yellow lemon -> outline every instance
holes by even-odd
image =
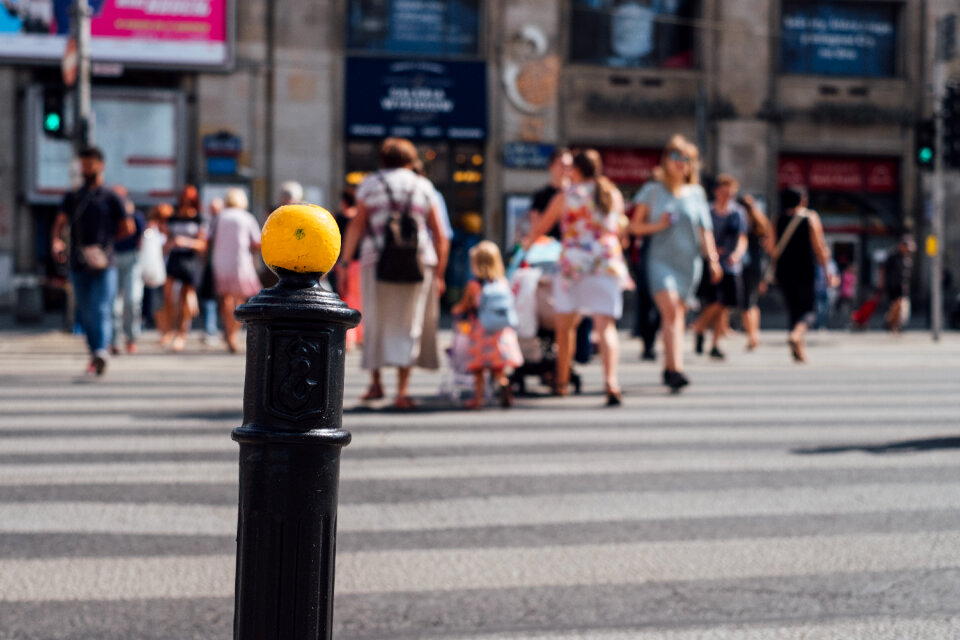
[[[278,207],[268,218],[263,226],[261,251],[266,264],[272,268],[280,268],[298,272],[329,272],[335,264],[340,252],[341,244],[341,236],[334,217],[324,208],[310,204],[295,204]]]

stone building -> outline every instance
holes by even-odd
[[[445,195],[461,245],[477,232],[507,244],[515,236],[519,213],[547,177],[542,167],[554,144],[598,147],[608,172],[629,196],[648,177],[668,136],[677,131],[700,143],[706,173],[731,172],[773,211],[779,186],[800,182],[809,186],[839,262],[860,268],[862,294],[872,285],[872,257],[907,229],[924,236],[928,227],[924,212],[930,177],[916,169],[913,157],[914,123],[933,112],[930,89],[935,19],[957,9],[955,0],[492,0],[251,0],[226,3],[224,59],[180,62],[166,50],[163,63],[151,60],[149,43],[136,63],[125,60],[126,49],[95,69],[94,91],[124,104],[153,99],[165,105],[164,154],[133,157],[138,179],[157,188],[133,189],[143,207],[168,198],[186,182],[200,183],[209,196],[228,183],[248,187],[258,216],[268,211],[282,180],[298,180],[307,187],[307,196],[335,209],[340,189],[375,168],[377,141],[390,134],[416,139],[428,174]],[[0,283],[0,294],[11,300],[13,273],[50,275],[45,235],[66,177],[45,190],[39,176],[65,172],[62,157],[38,132],[43,85],[58,85],[60,45],[45,59],[10,56],[0,21]],[[948,204],[947,265],[960,272],[960,225]],[[114,121],[144,127],[144,117],[130,114],[97,124],[97,142],[115,136]],[[948,172],[947,203],[960,201],[960,175]],[[217,6],[210,0],[190,0],[194,5]]]

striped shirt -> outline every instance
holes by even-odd
[[[418,241],[419,259],[423,266],[435,266],[439,262],[428,231],[427,222],[432,206],[432,186],[427,179],[418,176],[413,172],[404,168],[386,170],[367,176],[360,185],[357,192],[357,200],[366,206],[368,218],[368,228],[361,246],[360,260],[362,265],[369,265],[377,262],[386,224],[391,212],[390,200],[380,176],[387,182],[398,210],[402,210],[410,198],[410,214],[417,221],[419,232]]]

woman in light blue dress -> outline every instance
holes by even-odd
[[[690,383],[683,373],[682,351],[688,299],[692,298],[700,281],[702,268],[701,255],[706,257],[712,281],[716,282],[723,276],[712,232],[712,224],[705,192],[699,184],[699,161],[697,147],[678,134],[668,142],[655,176],[635,197],[630,234],[648,237],[648,285],[663,319],[662,332],[665,357],[664,384],[676,391]]]

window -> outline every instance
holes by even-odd
[[[570,61],[616,67],[692,68],[694,64],[694,23],[697,3],[693,0],[572,0],[570,54]]]
[[[455,55],[477,55],[479,51],[479,0],[348,0],[347,19],[347,48],[351,50],[382,53],[417,54],[432,56]]]
[[[874,3],[812,2],[784,1],[781,23],[781,42],[780,53],[781,69],[784,73],[863,77],[892,77],[896,75],[897,16],[899,4],[890,2]]]

